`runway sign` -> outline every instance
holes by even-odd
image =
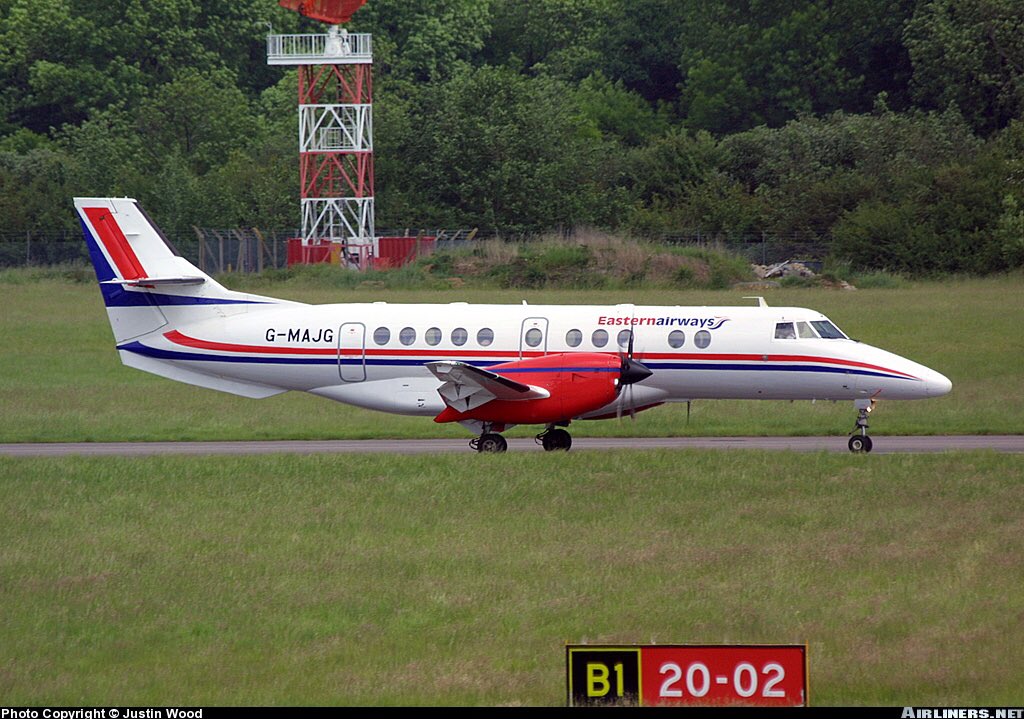
[[[682,705],[807,706],[807,664],[806,645],[566,645],[566,669],[569,706],[628,705],[651,706]]]

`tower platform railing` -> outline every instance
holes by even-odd
[[[372,62],[372,36],[368,34],[350,34],[343,31],[336,33],[318,34],[267,35],[267,62],[271,65],[365,64]]]

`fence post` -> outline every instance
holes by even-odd
[[[264,267],[264,253],[269,254],[262,233],[257,228],[253,227],[251,229],[257,240],[257,272],[262,274]]]
[[[206,274],[206,262],[205,235],[197,226],[193,225],[193,229],[197,236],[198,242],[198,263],[199,269]]]
[[[31,232],[26,230],[26,265],[29,266],[31,265]]]

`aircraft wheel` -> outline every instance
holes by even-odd
[[[848,443],[848,446],[851,452],[858,453],[869,453],[872,449],[873,444],[871,438],[866,435],[856,435],[851,437]]]
[[[548,431],[542,437],[542,445],[545,451],[568,451],[571,447],[572,441],[571,436],[566,430],[557,428]]]
[[[500,434],[492,433],[485,433],[479,438],[477,446],[478,451],[482,453],[501,453],[507,451],[507,441]]]

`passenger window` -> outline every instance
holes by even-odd
[[[390,330],[386,327],[378,327],[373,334],[373,338],[375,343],[382,346],[387,344],[390,340],[391,335]]]
[[[798,322],[797,325],[798,337],[806,339],[817,339],[816,335],[809,325],[805,322]]]
[[[668,334],[668,342],[671,348],[681,348],[685,343],[685,333],[679,330],[674,330]]]
[[[626,329],[619,332],[617,336],[617,343],[620,348],[624,349],[628,347],[630,338],[632,331],[628,329]]]
[[[466,329],[459,327],[461,328],[456,328],[452,331],[451,338],[452,344],[456,346],[461,346],[465,344],[468,338],[468,333]]]
[[[711,342],[711,335],[709,331],[705,330],[699,330],[694,337],[694,344],[701,349],[707,348]]]
[[[608,333],[602,329],[598,329],[593,332],[592,337],[592,344],[596,347],[600,348],[605,346],[608,341]]]
[[[424,337],[427,344],[433,346],[438,345],[442,337],[441,329],[433,327],[426,330]]]
[[[536,347],[541,344],[543,337],[541,330],[537,328],[532,328],[525,333],[525,343],[531,347]]]
[[[490,328],[482,328],[477,335],[477,341],[480,346],[489,346],[493,342],[494,334]]]
[[[566,335],[566,342],[569,347],[578,347],[582,342],[583,335],[581,331],[577,329],[570,329]]]
[[[404,345],[410,345],[414,343],[416,339],[416,330],[410,327],[405,327],[400,331],[399,338],[400,342]]]
[[[796,337],[793,322],[787,322],[785,323],[777,323],[775,330],[775,339],[795,339]]]

